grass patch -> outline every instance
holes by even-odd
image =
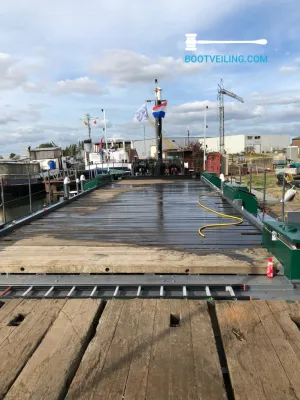
[[[263,188],[264,184],[264,174],[252,174],[252,188]],[[273,173],[267,173],[266,178],[266,188],[277,188],[277,179],[275,174]],[[250,175],[245,175],[247,176],[242,176],[242,184],[243,184],[249,187],[250,185]]]

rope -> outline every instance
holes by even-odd
[[[200,228],[199,227],[198,233],[201,237],[205,238],[205,235],[201,232],[205,229],[213,227],[228,226],[235,226],[239,225],[243,223],[243,219],[239,217],[233,216],[232,216],[218,212],[207,207],[200,203],[200,201],[198,201],[198,205],[204,209],[217,215],[225,218],[234,219],[238,221],[230,223],[225,223],[211,224],[205,225]],[[212,194],[220,192],[221,191],[216,191],[214,192],[209,193]],[[207,194],[203,195],[200,195],[199,198],[202,197],[206,196]]]

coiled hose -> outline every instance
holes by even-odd
[[[202,204],[198,200],[198,205],[204,209],[217,215],[226,218],[238,220],[236,222],[228,223],[209,224],[207,225],[202,226],[198,231],[199,235],[204,238],[206,236],[201,232],[205,229],[213,227],[228,226],[237,226],[243,223],[243,219],[239,217],[229,215],[218,212],[207,207]],[[215,191],[208,194],[212,194],[220,192],[221,191]],[[203,195],[200,195],[199,198],[202,197],[207,196],[207,194]]]

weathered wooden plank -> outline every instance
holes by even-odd
[[[49,238],[41,242],[42,238],[37,237],[30,240],[31,246],[26,238],[24,247],[19,241],[14,245],[3,247],[1,253],[0,271],[11,272],[20,272],[20,267],[24,268],[25,272],[38,273],[58,273],[62,272],[75,273],[109,272],[114,273],[191,273],[243,273],[260,274],[265,273],[264,263],[268,254],[265,249],[256,249],[256,251],[233,251],[226,254],[212,254],[200,255],[178,251],[152,247],[129,245],[121,245],[117,246],[100,242],[97,246],[81,243],[76,246],[65,245]],[[240,260],[243,256],[246,260]]]
[[[278,400],[287,399],[298,399],[285,372],[273,346],[269,335],[256,312],[255,307],[251,302],[244,302],[228,303],[222,302],[216,304],[216,310],[229,370],[231,382],[234,393],[235,399],[249,399],[253,400],[266,399]]]
[[[95,336],[87,349],[77,372],[69,389],[66,400],[79,398],[83,400],[108,399],[118,399],[133,400],[142,398],[147,400],[154,399],[202,399],[206,398],[225,399],[226,395],[214,337],[206,304],[205,302],[199,302],[160,300],[133,300],[121,301],[109,301],[103,313]],[[170,327],[170,314],[181,315],[180,327]]]
[[[132,358],[126,385],[126,390],[124,396],[124,400],[136,400],[145,399],[147,387],[148,372],[151,354],[152,343],[153,337],[154,321],[156,309],[156,304],[157,300],[142,300],[142,308],[140,314],[139,322],[135,338],[135,343],[133,351],[133,356]]]
[[[25,301],[22,299],[16,299],[9,301],[0,314],[0,349],[3,343],[4,345],[7,338],[12,336],[15,330],[20,331],[19,327],[15,326],[9,326],[10,322],[20,315],[26,317],[30,314],[37,304],[37,300],[31,300]],[[23,331],[24,324],[22,324],[22,329]],[[26,323],[28,322],[28,318],[26,318]],[[10,307],[10,302],[12,304]]]
[[[89,399],[89,400],[101,398],[101,394],[98,393],[97,386],[101,378],[101,374],[106,358],[108,352],[115,333],[117,324],[124,306],[124,301],[118,300],[108,302],[102,315],[95,334],[84,355],[80,365],[66,396],[66,400],[80,399],[82,400]]]
[[[171,372],[170,355],[170,300],[158,300],[157,305],[154,323],[151,356],[149,367],[147,386],[146,397],[147,400],[156,400],[169,399],[170,385],[170,372]]]
[[[207,303],[203,301],[199,302],[193,301],[189,301],[190,316],[192,345],[193,351],[193,360],[195,368],[195,383],[199,399],[212,399],[217,400],[226,399],[227,397],[223,382],[222,372],[210,317],[208,312]]]
[[[9,315],[13,312],[13,310],[24,300],[20,299],[15,299],[8,301],[1,307],[0,316],[0,323]]]
[[[174,300],[170,302],[170,313],[175,323],[177,318],[179,317],[179,326],[170,327],[170,367],[169,390],[169,399],[172,400],[198,399],[199,391],[198,393],[195,377],[194,355],[191,326],[191,318],[188,301]]]
[[[262,323],[275,351],[283,369],[297,398],[300,398],[300,381],[299,377],[300,367],[300,359],[299,359],[281,326],[274,314],[272,309],[267,302],[261,301],[253,302],[255,309]],[[291,320],[285,321],[285,325],[289,326],[293,324]],[[298,330],[298,338],[300,341],[300,333]],[[276,301],[272,302],[276,304]]]
[[[101,311],[100,306],[100,301],[91,299],[83,300],[68,300],[64,306],[40,345],[32,356],[7,394],[6,399],[38,400],[43,399],[56,399],[63,398],[68,384],[74,373],[81,358],[93,330],[93,324],[99,317]]]
[[[289,342],[297,356],[300,360],[300,333],[299,329],[300,323],[300,302],[288,303],[285,301],[268,301],[267,303],[269,307],[280,326],[285,337]]]
[[[0,319],[2,311],[7,312],[8,308],[12,311],[0,321],[0,358],[3,362],[0,363],[0,398],[5,395],[26,363],[32,355],[38,346],[58,314],[65,302],[64,300],[22,300],[14,307],[17,302],[13,300],[7,303],[3,310],[0,311]],[[13,320],[16,326],[9,325]],[[25,320],[21,321],[22,317]]]
[[[121,399],[124,395],[128,375],[131,362],[134,352],[136,338],[136,334],[142,303],[138,300],[127,300],[124,304],[115,332],[111,345],[107,352],[104,365],[97,386],[96,392],[94,398],[110,400]]]

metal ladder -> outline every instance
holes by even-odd
[[[115,299],[179,299],[202,300],[287,300],[300,301],[300,282],[290,281],[284,276],[276,276],[270,280],[266,276],[254,275],[215,275],[179,274],[175,275],[165,274],[24,274],[0,274],[0,300],[17,298],[30,299],[75,299],[92,298],[108,300]]]
[[[19,284],[17,285],[4,286],[0,285],[0,300],[17,298],[32,299],[73,299],[92,298],[109,300],[112,299],[132,299],[136,298],[147,299],[184,299],[207,300],[251,300],[251,296],[247,296],[245,285],[236,285],[232,286],[220,285],[209,286],[203,285],[127,285],[123,284],[115,285],[103,284],[105,285],[76,285],[72,286],[61,284],[56,286],[48,284],[38,285]]]

